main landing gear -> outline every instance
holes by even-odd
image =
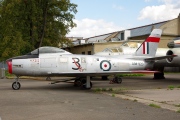
[[[112,80],[111,79],[109,83],[111,84],[118,83],[116,84],[121,84],[122,82],[122,78],[115,76]]]
[[[161,72],[155,73],[154,74],[154,79],[165,79],[164,74],[164,67],[159,67],[161,68],[156,68],[154,69]]]
[[[79,87],[83,89],[91,89],[92,87],[92,82],[90,80],[90,76],[85,77],[87,78],[84,77],[76,78],[74,82],[74,86],[77,87]]]
[[[15,90],[19,90],[21,88],[21,84],[18,82],[19,78],[19,77],[18,75],[16,79],[15,77],[15,82],[12,83],[12,88]]]
[[[154,78],[152,79],[165,79],[164,74],[165,73],[161,72],[159,73],[154,73]]]

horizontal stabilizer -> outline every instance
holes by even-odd
[[[177,55],[166,55],[168,56],[163,56],[150,58],[143,59],[148,62],[150,61],[153,61],[165,59],[170,58],[177,57]]]

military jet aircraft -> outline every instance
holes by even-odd
[[[6,61],[8,65],[8,69],[9,73],[15,74],[17,76],[15,80],[12,85],[12,89],[16,90],[20,89],[21,85],[19,82],[19,76],[45,76],[49,77],[54,76],[67,76],[80,77],[74,81],[75,85],[80,85],[77,83],[82,83],[80,84],[89,90],[92,86],[90,79],[90,76],[114,75],[121,73],[139,73],[137,72],[146,73],[153,73],[158,71],[150,71],[153,67],[153,63],[157,60],[174,57],[175,56],[170,56],[154,57],[159,43],[162,30],[158,29],[154,29],[151,34],[141,45],[136,51],[134,55],[125,55],[121,57],[104,56],[88,55],[84,55],[72,54],[62,49],[54,47],[41,47],[25,55],[11,58]],[[116,77],[114,79],[122,79]]]
[[[174,39],[166,45],[170,48],[179,48],[180,46],[180,37],[178,37]]]

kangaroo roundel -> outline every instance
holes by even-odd
[[[105,60],[103,60],[102,62],[101,60],[100,67],[103,71],[109,71],[111,68],[111,63],[109,61]]]

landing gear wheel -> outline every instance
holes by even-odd
[[[82,84],[80,79],[76,79],[74,82],[74,86],[76,87],[80,87]]]
[[[80,87],[82,89],[91,89],[92,87],[92,82],[90,82],[90,88],[86,88],[86,78],[82,77],[83,78],[79,78],[75,79],[74,84],[75,87]]]
[[[115,79],[117,79],[117,83],[120,84],[122,83],[122,78],[118,77]]]
[[[18,82],[13,82],[12,87],[14,90],[19,90],[21,86],[22,85]]]
[[[115,83],[120,84],[122,83],[122,78],[118,77],[114,77],[112,81],[111,79],[109,83],[111,84]]]
[[[154,73],[154,79],[165,79],[164,74],[163,72],[159,73]]]

